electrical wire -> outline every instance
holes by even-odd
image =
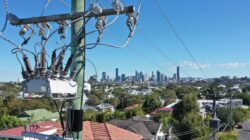
[[[155,44],[143,33],[141,29],[137,27],[137,30],[138,32],[145,41],[147,41],[150,46],[157,51],[163,56],[164,56],[164,58],[174,65],[177,66],[178,66],[177,63],[176,63],[169,57]],[[191,75],[186,72],[181,68],[179,69],[186,75],[190,77],[193,77]]]
[[[71,7],[68,3],[63,0],[59,0],[62,4],[69,8],[71,8]]]
[[[198,67],[201,72],[205,77],[206,78],[208,78],[207,74],[205,72],[195,58],[189,49],[180,35],[175,28],[171,23],[168,17],[161,7],[157,0],[153,0],[158,9],[165,20],[170,27],[177,38],[181,44],[182,46],[186,51],[189,55],[193,61]]]
[[[8,18],[9,17],[7,17],[9,12],[8,9],[8,1],[6,0],[4,0],[5,4],[4,2],[5,10],[6,15],[4,16],[6,16],[5,19],[4,25],[2,29],[1,28],[0,36],[2,32],[3,33],[5,30],[7,26]]]
[[[94,68],[96,77],[98,76],[97,73],[98,75],[97,69],[94,63],[94,62],[87,58],[86,59]]]
[[[132,48],[130,48],[131,51],[146,61],[152,64],[153,65],[154,65],[160,69],[164,71],[168,71],[166,72],[171,73],[169,71],[156,63],[152,61],[147,57],[143,55],[134,49]]]
[[[45,4],[41,13],[41,15],[42,17],[44,13],[48,7],[52,0],[47,0],[46,4]]]

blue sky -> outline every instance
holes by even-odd
[[[175,28],[182,38],[187,46],[202,68],[209,77],[218,77],[223,75],[238,76],[250,76],[250,15],[250,1],[248,0],[189,0],[157,0]],[[134,37],[126,48],[117,49],[100,46],[92,50],[87,50],[86,56],[95,63],[99,76],[101,76],[101,72],[105,71],[113,78],[115,74],[115,69],[117,66],[122,74],[133,75],[135,70],[142,71],[149,74],[153,71],[160,70],[170,77],[175,71],[176,67],[147,43],[137,31]],[[162,16],[152,0],[143,0],[139,21],[139,29],[170,58],[182,68],[185,72],[194,77],[204,77],[178,40],[175,35]],[[21,79],[20,67],[14,55],[10,53],[11,47],[9,44],[1,40],[0,45],[1,49],[0,54],[0,81],[6,81]],[[43,7],[47,0],[17,0],[9,0],[9,11],[21,17],[40,16]],[[118,45],[125,41],[128,34],[128,30],[125,24],[127,16],[120,16],[117,21],[105,30],[103,41],[111,44]],[[71,10],[59,1],[61,0],[53,0],[45,12],[45,15],[69,12]],[[21,42],[18,32],[19,28],[9,25],[3,34],[17,43]],[[86,68],[86,77],[95,74],[93,67],[87,61]],[[58,47],[55,43],[59,39],[56,35],[49,43],[47,47],[52,48]],[[134,0],[126,0],[122,1],[127,5],[132,4],[138,6],[138,1]],[[96,34],[87,37],[87,42],[90,43],[94,42],[96,38]],[[95,22],[94,18],[87,26],[88,31],[92,30]],[[24,48],[33,49],[35,38]],[[2,25],[3,19],[3,9],[1,5],[0,14],[0,25]],[[108,3],[104,0],[100,0],[104,7],[109,7]],[[69,4],[71,0],[65,0]],[[110,21],[115,17],[110,17]],[[181,76],[187,76],[181,73]]]

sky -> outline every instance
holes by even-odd
[[[197,62],[208,77],[211,78],[223,76],[250,76],[250,15],[250,0],[193,0],[157,0],[169,20]],[[153,0],[142,0],[142,4],[138,24],[138,29],[131,41],[125,48],[117,49],[104,46],[99,46],[94,49],[86,50],[86,57],[94,63],[100,79],[101,74],[104,70],[110,77],[115,77],[115,68],[119,68],[119,74],[124,73],[127,75],[134,75],[135,70],[144,72],[150,75],[154,71],[159,70],[168,76],[172,76],[176,71],[176,65],[173,65],[172,61],[181,67],[188,75],[181,72],[182,77],[188,76],[206,78],[203,74],[182,45],[158,9]],[[11,52],[12,45],[0,39],[0,81],[15,81],[21,77],[21,68],[15,56]],[[19,17],[24,17],[39,16],[47,0],[8,0],[9,12],[13,13]],[[127,15],[120,15],[114,23],[105,29],[102,42],[114,45],[122,45],[126,40],[129,32],[126,26]],[[44,14],[45,15],[64,13],[70,12],[70,8],[66,5],[61,3],[60,0],[52,0]],[[17,35],[20,28],[8,24],[6,29],[3,34],[4,36],[18,44],[23,40]],[[57,35],[49,41],[47,48],[49,53],[61,43]],[[86,62],[86,78],[95,73],[93,66],[88,62]],[[0,27],[1,29],[4,21],[4,15],[3,0],[1,0],[0,19]],[[135,5],[137,9],[139,1],[135,0],[123,0],[124,5]],[[95,25],[96,20],[92,19],[86,26],[87,31],[93,30]],[[34,37],[25,48],[33,51],[33,47],[38,38]],[[87,43],[92,43],[96,41],[97,34],[87,35]],[[111,7],[106,0],[100,0],[100,4],[105,8]],[[155,45],[153,46],[143,38],[141,32]],[[116,16],[110,16],[107,22],[111,22]],[[70,42],[70,31],[65,42]],[[57,28],[57,24],[52,24],[54,30]],[[162,52],[160,53],[153,47],[156,47]],[[70,4],[70,0],[63,0],[67,3]],[[170,63],[166,56],[172,60]],[[86,7],[88,9],[89,0]]]

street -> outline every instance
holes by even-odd
[[[242,129],[238,129],[239,138],[237,139],[242,140],[249,140],[250,138],[250,120],[248,120],[244,122],[243,125]]]

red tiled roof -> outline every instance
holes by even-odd
[[[28,131],[34,131],[38,133],[40,133],[48,131],[53,129],[57,129],[56,128],[55,126],[56,122],[40,122],[42,123],[38,123],[34,125],[31,125],[28,127],[27,128]],[[24,127],[16,127],[18,128],[14,128],[0,131],[0,137],[18,138],[21,138],[22,136],[22,132],[24,131]],[[35,126],[38,126],[36,129]]]
[[[100,123],[85,121],[83,125],[84,127],[84,136],[83,134],[84,139],[91,140],[128,140],[126,139],[133,140],[141,140],[143,137],[140,135],[134,133],[117,127],[107,123]]]
[[[126,139],[133,140],[141,140],[143,137],[140,135],[134,133],[117,127],[107,123],[99,123],[87,121],[86,121],[84,122],[83,123],[83,139],[86,140],[128,140]],[[41,123],[37,123],[36,125],[40,127],[36,129],[37,134],[38,133],[40,133],[54,129],[57,129],[57,133],[54,133],[60,135],[62,134],[62,129],[60,123],[56,122],[43,122]],[[9,130],[4,130],[0,131],[0,137],[13,138],[22,138],[22,132],[24,131],[24,127],[16,127],[18,128],[7,129]],[[28,130],[31,130],[32,128],[33,127],[29,127]]]
[[[158,111],[173,111],[175,109],[171,108],[168,108],[164,107],[157,110]]]

